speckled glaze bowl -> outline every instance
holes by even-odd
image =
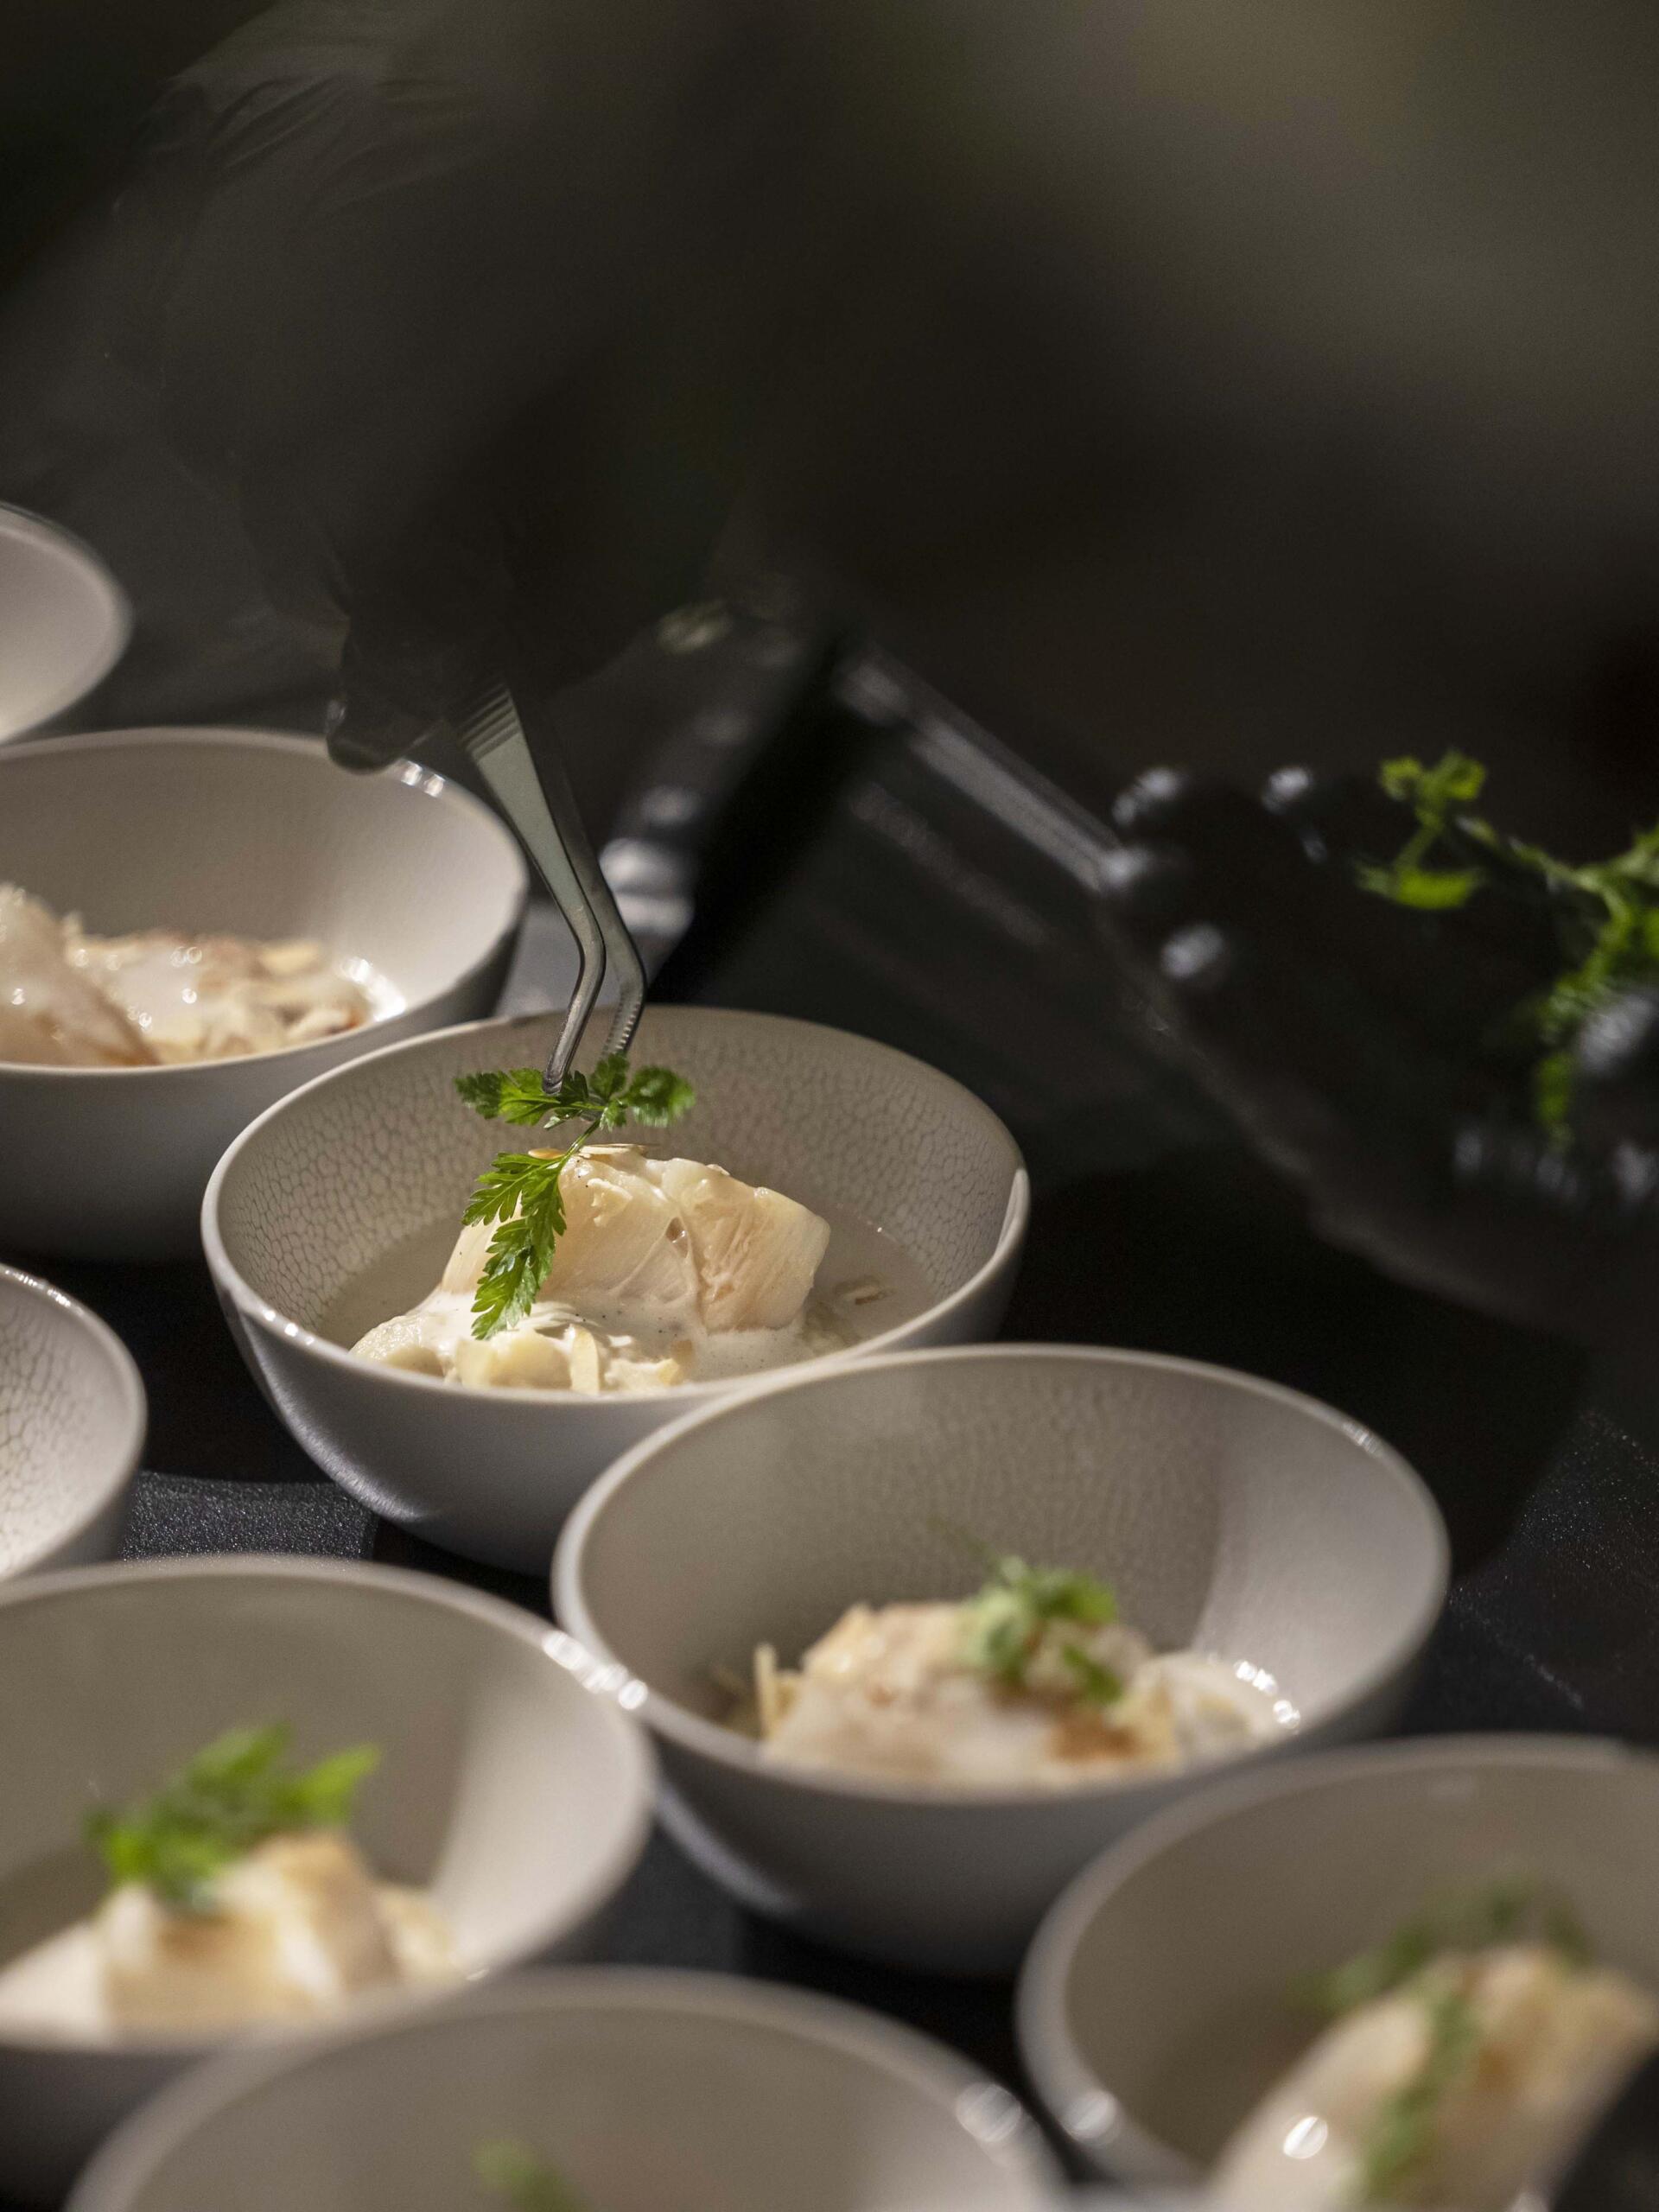
[[[228,1727],[285,1721],[302,1759],[363,1742],[380,1746],[383,1762],[363,1791],[354,1828],[381,1877],[429,1887],[471,1980],[546,1958],[586,1956],[608,1905],[643,1851],[652,1812],[653,1763],[644,1735],[544,1623],[518,1607],[429,1576],[342,1561],[234,1556],[93,1567],[19,1580],[0,1592],[0,1954],[31,1947],[92,1908],[100,1890],[97,1866],[81,1841],[86,1814],[149,1790]],[[0,2028],[0,2199],[54,2204],[102,2135],[146,2095],[228,2039],[138,2035],[115,2043],[14,2024]],[[448,1997],[429,1988],[363,1998],[352,2014],[365,2020],[400,2018]],[[289,2047],[306,2031],[271,2028],[239,2039],[238,2049]]]
[[[523,1976],[458,2000],[435,2013],[276,2060],[219,2064],[179,2086],[109,2144],[72,2197],[73,2212],[448,2212],[488,2202],[473,2175],[480,2143],[515,2139],[555,2166],[581,2205],[621,2212],[902,2212],[923,2192],[942,2191],[951,2212],[1043,2212],[1056,2176],[1034,2129],[1011,2096],[954,2054],[889,2021],[843,2003],[728,1977],[616,1970]]]
[[[732,1385],[703,1382],[629,1395],[473,1389],[356,1358],[347,1348],[370,1325],[412,1306],[437,1282],[478,1172],[521,1133],[478,1120],[454,1096],[454,1077],[468,1070],[542,1064],[556,1038],[557,1016],[472,1026],[370,1056],[289,1097],[241,1135],[214,1172],[202,1210],[207,1255],[235,1334],[270,1401],[309,1456],[373,1510],[443,1547],[523,1572],[545,1572],[559,1527],[579,1495],[620,1453],[676,1418],[732,1394]],[[697,1107],[664,1141],[815,1206],[849,1209],[892,1235],[922,1269],[933,1299],[918,1316],[824,1363],[842,1364],[887,1348],[971,1340],[994,1332],[1007,1301],[1029,1210],[1027,1178],[1014,1142],[991,1111],[946,1076],[884,1046],[827,1028],[762,1014],[667,1006],[646,1011],[634,1060],[671,1065],[697,1085]]]
[[[445,779],[405,762],[376,776],[355,777],[334,766],[316,741],[238,730],[155,728],[37,740],[0,748],[0,876],[105,933],[152,927],[321,940],[338,957],[365,961],[389,985],[397,1003],[359,1029],[277,1052],[198,1064],[116,1069],[43,1067],[0,1061],[0,1251],[123,1260],[178,1256],[195,1250],[200,1195],[215,1161],[235,1135],[284,1092],[377,1046],[489,1012],[496,1005],[521,919],[528,878],[514,840],[484,805]]]
[[[109,1557],[119,1546],[131,1480],[142,1451],[147,1419],[144,1393],[135,1363],[114,1333],[85,1306],[35,1277],[0,1265],[0,1583],[10,1577]]]
[[[706,1870],[751,1907],[884,1960],[953,1972],[1007,1970],[1060,1888],[1108,1841],[1223,1772],[1382,1728],[1396,1714],[1445,1595],[1447,1546],[1440,1516],[1418,1478],[1385,1444],[1327,1407],[1247,1376],[1152,1355],[1052,1346],[998,1346],[867,1361],[780,1381],[650,1440],[598,1484],[573,1516],[556,1554],[553,1588],[557,1617],[600,1660],[645,1688],[639,1712],[659,1744],[667,1824]],[[1229,1758],[1063,1790],[932,1788],[785,1765],[726,1726],[715,1669],[745,1678],[755,1645],[770,1642],[787,1664],[854,1603],[963,1597],[980,1573],[951,1529],[1040,1564],[1084,1568],[1115,1586],[1123,1616],[1164,1649],[1194,1646],[1268,1670],[1301,1713],[1300,1732]]]
[[[1088,1868],[1057,1904],[1033,1948],[1020,1985],[1017,2020],[1025,2064],[1058,2126],[1095,2167],[1147,2187],[1192,2185],[1316,2030],[1287,2002],[1296,1978],[1324,1972],[1379,1942],[1433,1897],[1480,1885],[1500,1869],[1559,1885],[1583,1922],[1595,1954],[1659,1990],[1659,1922],[1653,1910],[1659,1814],[1659,1758],[1611,1743],[1517,1735],[1408,1742],[1325,1756],[1239,1779],[1172,1810]]]

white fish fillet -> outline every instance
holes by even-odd
[[[61,926],[50,911],[14,885],[0,885],[0,1060],[60,1066],[133,1066],[151,1064],[155,1058],[137,1028],[66,959]]]
[[[1569,2155],[1629,2069],[1659,2038],[1659,2005],[1626,1975],[1603,1968],[1578,1969],[1545,1945],[1512,1945],[1475,1955],[1446,1955],[1414,1982],[1333,2024],[1251,2114],[1225,2149],[1210,2183],[1214,2200],[1230,2212],[1345,2212],[1362,2201],[1363,2144],[1382,2107],[1414,2077],[1430,2046],[1430,2014],[1423,1995],[1433,1977],[1458,1990],[1473,2011],[1478,2038],[1474,2056],[1443,2095],[1426,2154],[1398,2190],[1395,2202],[1458,2212],[1507,2212],[1529,2181],[1548,2177]]]

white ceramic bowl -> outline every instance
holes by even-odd
[[[562,1642],[523,1610],[429,1577],[346,1563],[233,1557],[85,1569],[10,1585],[0,1602],[0,1775],[6,1777],[0,1831],[0,1920],[9,1951],[23,1949],[92,1906],[99,1882],[79,1838],[87,1810],[142,1793],[228,1726],[289,1721],[302,1758],[365,1741],[383,1747],[383,1764],[363,1792],[357,1832],[384,1876],[430,1886],[470,1975],[486,1975],[547,1955],[581,1955],[644,1846],[651,1818],[652,1761],[642,1735],[615,1704],[558,1662]],[[144,2037],[111,2044],[0,2030],[0,2192],[41,2202],[60,2194],[93,2145],[123,2113],[208,2047],[181,2038]],[[408,1993],[365,2003],[365,2012],[396,2018],[423,2000]]]
[[[899,2212],[922,2190],[943,2190],[955,2212],[1037,2212],[1053,2171],[1016,2101],[955,2055],[864,2010],[777,1987],[709,1975],[616,1970],[528,1976],[500,1984],[427,2016],[276,2060],[220,2065],[182,2085],[110,2144],[74,2194],[73,2212],[442,2212],[490,2202],[472,2176],[480,2142],[518,2139],[556,2165],[586,2204],[613,2212]]]
[[[496,1002],[518,926],[528,880],[514,841],[470,794],[410,764],[365,779],[336,769],[316,741],[242,731],[157,729],[34,741],[0,750],[0,874],[105,933],[154,926],[321,939],[340,957],[366,960],[391,986],[402,1007],[354,1032],[271,1053],[211,1063],[136,1069],[57,1069],[0,1063],[0,1249],[106,1258],[149,1258],[194,1250],[200,1195],[213,1164],[234,1135],[285,1091],[375,1046],[489,1011]]]
[[[1300,1733],[1241,1756],[1252,1763],[1382,1727],[1396,1713],[1444,1596],[1447,1550],[1440,1516],[1416,1477],[1385,1445],[1331,1410],[1273,1384],[1179,1360],[1082,1348],[1001,1346],[868,1362],[791,1379],[682,1425],[641,1446],[597,1485],[572,1517],[555,1560],[555,1610],[598,1659],[645,1685],[640,1712],[659,1742],[668,1823],[704,1867],[748,1904],[874,1956],[945,1970],[1007,1970],[1059,1890],[1106,1842],[1236,1760],[1063,1790],[967,1791],[862,1779],[785,1765],[723,1726],[715,1667],[744,1672],[760,1642],[792,1659],[852,1604],[963,1595],[978,1572],[941,1522],[1037,1562],[1088,1569],[1116,1586],[1124,1616],[1165,1649],[1194,1645],[1270,1670],[1304,1718]]]
[[[467,1070],[542,1063],[558,1032],[557,1016],[475,1026],[372,1056],[289,1098],[244,1133],[215,1170],[202,1210],[207,1260],[242,1346],[273,1404],[309,1455],[374,1510],[434,1542],[495,1564],[544,1573],[560,1524],[582,1491],[625,1450],[680,1415],[732,1394],[729,1385],[691,1384],[661,1392],[605,1395],[471,1389],[358,1359],[346,1347],[372,1324],[411,1306],[436,1283],[478,1171],[519,1133],[478,1120],[454,1096],[454,1077]],[[814,1205],[849,1208],[892,1234],[921,1267],[935,1297],[921,1315],[836,1360],[891,1346],[962,1341],[993,1333],[1008,1294],[1028,1211],[1027,1181],[1014,1143],[992,1112],[949,1077],[890,1048],[834,1030],[766,1015],[671,1006],[646,1011],[634,1058],[671,1065],[696,1083],[699,1103],[666,1141]]]
[[[106,567],[88,547],[61,528],[16,507],[0,505],[0,742],[40,725],[68,710],[97,685],[118,661],[130,635],[130,614],[124,595]]]
[[[0,1265],[0,1582],[16,1575],[107,1558],[119,1547],[130,1486],[143,1445],[147,1416],[144,1391],[133,1360],[111,1330],[85,1306],[31,1275]]]
[[[1027,2067],[1057,2121],[1100,2170],[1145,2184],[1191,2183],[1309,2037],[1285,2000],[1290,1983],[1373,1946],[1437,1892],[1479,1882],[1497,1869],[1529,1872],[1568,1892],[1598,1954],[1659,1989],[1659,1758],[1606,1743],[1519,1736],[1415,1741],[1311,1760],[1241,1780],[1174,1809],[1104,1856],[1059,1900],[1033,1947],[1020,1986],[1019,2029]]]

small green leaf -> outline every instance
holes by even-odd
[[[1387,868],[1363,863],[1356,867],[1356,878],[1360,888],[1405,906],[1423,911],[1443,911],[1462,907],[1487,879],[1480,869],[1438,870],[1397,863]]]
[[[509,1071],[485,1071],[456,1078],[455,1087],[462,1100],[483,1117],[523,1126],[541,1126],[558,1109],[556,1096],[547,1091],[541,1071],[531,1067]]]
[[[273,1835],[347,1823],[357,1789],[378,1761],[379,1752],[368,1746],[344,1750],[298,1773],[284,1767],[289,1732],[274,1726],[232,1730],[206,1746],[154,1795],[118,1811],[95,1811],[86,1822],[86,1841],[102,1858],[111,1885],[140,1882],[176,1908],[202,1909],[215,1876],[238,1857]]]
[[[1103,1706],[1116,1702],[1123,1694],[1124,1685],[1121,1678],[1112,1670],[1102,1665],[1079,1645],[1069,1643],[1060,1645],[1060,1657],[1077,1679],[1080,1694],[1089,1702]]]
[[[516,2212],[588,2212],[587,2203],[553,2168],[524,2144],[508,2139],[480,2144],[474,2154],[474,2172],[485,2190],[505,2199]]]
[[[1458,1989],[1444,1986],[1427,1990],[1423,1998],[1428,2012],[1429,2042],[1419,2069],[1402,2087],[1382,2103],[1360,2147],[1361,2204],[1383,2204],[1397,2201],[1398,2190],[1431,2150],[1443,2101],[1476,2056],[1479,2044],[1478,2021],[1471,2005]]]
[[[628,1084],[623,1098],[629,1114],[634,1120],[649,1126],[668,1126],[682,1118],[696,1104],[696,1090],[688,1081],[668,1069],[658,1066],[649,1066],[637,1071]]]
[[[1382,1942],[1332,1971],[1295,1985],[1291,1994],[1298,2005],[1337,2018],[1394,1992],[1444,1952],[1474,1953],[1532,1935],[1582,1964],[1590,1952],[1581,1925],[1560,1891],[1523,1873],[1508,1873],[1470,1891],[1456,1891],[1439,1897],[1395,1929]]]
[[[628,1056],[624,1051],[606,1055],[597,1065],[591,1079],[593,1096],[601,1103],[608,1102],[621,1094],[628,1086]]]
[[[1026,1685],[1032,1662],[1058,1625],[1103,1626],[1118,1618],[1115,1592],[1096,1579],[1071,1570],[1034,1568],[1015,1554],[990,1557],[990,1573],[979,1592],[963,1608],[963,1664],[1010,1688]],[[1122,1685],[1075,1641],[1067,1638],[1058,1645],[1063,1662],[1085,1684],[1084,1694],[1103,1703],[1121,1694]]]
[[[467,1220],[496,1220],[499,1224],[487,1248],[485,1264],[474,1297],[473,1336],[484,1339],[526,1319],[552,1263],[555,1249],[567,1225],[561,1186],[562,1173],[575,1151],[572,1150],[544,1158],[535,1155],[502,1155],[480,1180],[467,1216]]]

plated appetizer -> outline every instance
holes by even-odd
[[[370,1329],[352,1347],[362,1357],[467,1385],[600,1393],[659,1390],[684,1382],[728,1381],[841,1349],[899,1318],[893,1286],[865,1272],[828,1290],[817,1281],[833,1237],[828,1220],[780,1192],[744,1182],[715,1164],[649,1154],[639,1141],[596,1141],[629,1123],[667,1128],[694,1104],[692,1086],[665,1068],[630,1069],[619,1053],[550,1092],[535,1068],[459,1077],[456,1090],[485,1118],[562,1130],[561,1145],[500,1154],[480,1181],[440,1282],[417,1306]]]
[[[276,1051],[357,1029],[393,1007],[385,984],[359,962],[343,963],[310,939],[267,942],[229,935],[194,936],[161,926],[110,938],[90,934],[75,915],[60,918],[16,885],[0,884],[0,1059],[28,1065],[73,1067],[132,1067],[220,1059]]]
[[[772,1645],[755,1651],[752,1689],[734,1715],[777,1760],[905,1780],[962,1786],[1059,1786],[1096,1783],[1113,1771],[1165,1768],[1268,1740],[1295,1727],[1299,1714],[1270,1675],[1252,1665],[1188,1649],[1158,1654],[1148,1638],[1120,1618],[1114,1591],[1085,1573],[1033,1567],[1011,1555],[994,1558],[981,1589],[961,1602],[852,1605],[793,1669],[780,1668]]]
[[[1211,2183],[1217,2200],[1242,2212],[1338,2212],[1368,2204],[1443,2208],[1445,2212],[1510,2212],[1528,2183],[1546,2181],[1560,2168],[1638,2061],[1659,2042],[1659,2002],[1625,1974],[1594,1963],[1574,1918],[1560,1900],[1528,1883],[1505,1878],[1478,1895],[1430,1909],[1306,1992],[1332,2023],[1252,2113],[1224,2151]]]
[[[368,1746],[340,1751],[302,1772],[289,1764],[287,1730],[276,1726],[234,1729],[209,1744],[149,1798],[90,1817],[86,1841],[99,1857],[110,1886],[98,1909],[0,1967],[0,2028],[60,2030],[98,2040],[136,2033],[184,2033],[329,2016],[366,1991],[459,1978],[448,1929],[422,1892],[379,1881],[347,1832],[355,1792],[379,1759]]]

